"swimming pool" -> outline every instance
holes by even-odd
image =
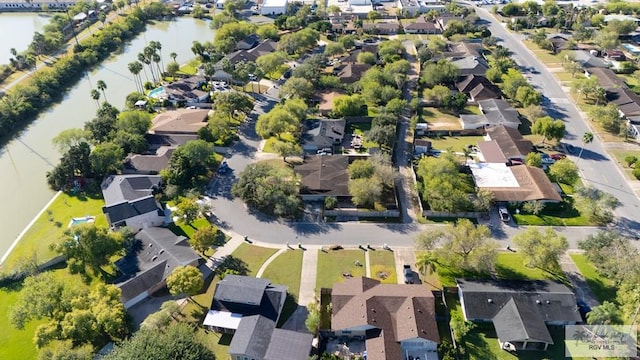
[[[634,45],[629,43],[623,43],[622,46],[628,50],[632,55],[639,55],[640,53],[640,47]]]
[[[166,95],[163,85],[149,92],[148,96],[152,98],[160,98],[161,96]]]
[[[69,224],[68,227],[74,226],[79,224],[88,223],[92,223],[95,221],[95,217],[93,216],[83,216],[85,217],[76,218],[72,218],[72,219]]]

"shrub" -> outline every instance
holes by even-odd
[[[635,168],[632,173],[633,175],[636,179],[640,180],[640,166],[639,168]]]
[[[336,197],[330,196],[326,198],[325,199],[324,204],[326,209],[330,210],[336,208],[338,204],[338,201]]]

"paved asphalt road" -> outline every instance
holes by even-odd
[[[590,132],[588,120],[582,118],[574,104],[563,90],[559,82],[543,63],[538,60],[521,41],[525,36],[511,33],[489,13],[488,9],[475,7],[480,18],[489,22],[489,28],[494,36],[501,40],[504,46],[512,51],[514,59],[521,68],[524,74],[537,89],[541,91],[544,97],[543,105],[552,117],[562,119],[566,124],[567,135],[563,141],[573,145],[580,149],[583,145],[581,140],[584,132]],[[617,165],[610,159],[597,135],[593,142],[584,146],[584,150],[578,164],[584,180],[589,184],[616,197],[622,203],[616,211],[618,218],[618,224],[621,229],[640,231],[640,201],[630,187]],[[578,160],[577,156],[572,156],[574,161]]]

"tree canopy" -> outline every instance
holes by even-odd
[[[513,240],[519,251],[523,253],[527,261],[527,265],[531,267],[535,267],[554,272],[559,270],[558,262],[560,257],[568,248],[568,243],[565,237],[555,232],[553,229],[549,228],[543,232],[535,228],[528,228],[514,236]]]
[[[443,154],[439,157],[425,157],[418,162],[417,174],[421,181],[419,187],[423,197],[428,203],[431,210],[453,212],[464,211],[472,208],[472,205],[467,195],[473,192],[473,187],[468,177],[464,174],[460,172],[457,161],[451,153]]]
[[[426,86],[430,88],[436,85],[443,85],[452,84],[459,75],[459,68],[449,61],[445,59],[443,59],[436,62],[428,63],[423,70],[422,80]]]
[[[565,123],[561,120],[555,120],[549,116],[544,116],[544,117],[536,119],[531,129],[533,134],[543,135],[543,144],[545,140],[555,140],[559,141],[564,137],[565,131]]]
[[[175,149],[170,158],[168,167],[161,172],[161,173],[167,184],[174,185],[187,189],[193,187],[200,181],[207,178],[207,176],[212,170],[216,166],[217,162],[214,156],[215,152],[212,144],[206,142],[202,140],[193,140],[182,145]]]
[[[175,268],[167,278],[167,287],[172,295],[176,296],[185,294],[189,298],[197,293],[203,288],[204,284],[203,276],[199,269],[190,265],[180,266]]]

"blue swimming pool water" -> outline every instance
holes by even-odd
[[[636,46],[632,44],[627,43],[623,43],[622,46],[626,48],[631,54],[636,55],[640,54],[640,47]]]
[[[95,217],[91,216],[85,216],[87,217],[76,218],[72,218],[71,225],[76,225],[85,223],[92,222],[95,220]]]
[[[161,86],[149,92],[148,96],[154,98],[156,98],[164,94],[165,92],[163,87]]]

